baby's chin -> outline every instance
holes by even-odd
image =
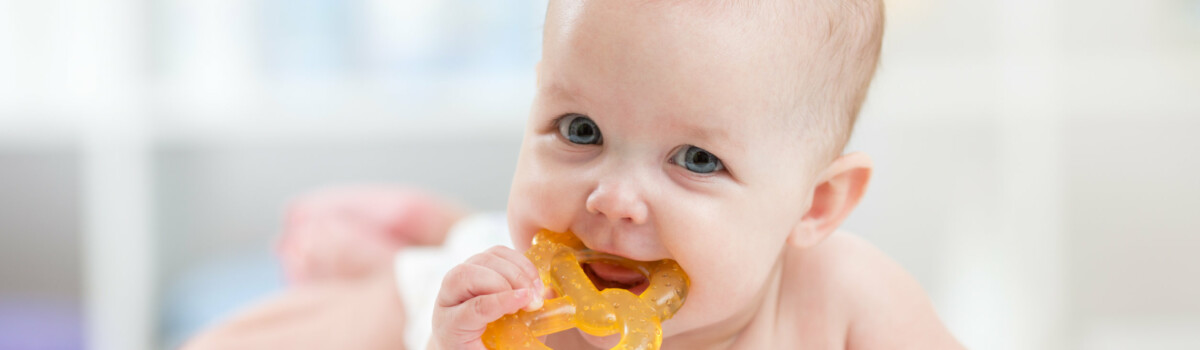
[[[611,349],[619,343],[621,339],[621,333],[601,337],[587,333],[581,330],[575,329],[585,341],[595,347],[601,349]]]

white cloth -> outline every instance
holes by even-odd
[[[451,228],[443,245],[435,247],[416,247],[403,249],[395,255],[394,266],[399,293],[404,306],[406,319],[405,340],[408,349],[425,349],[432,332],[432,314],[443,277],[452,268],[472,256],[497,245],[512,247],[511,240],[503,213],[473,214],[462,220]]]

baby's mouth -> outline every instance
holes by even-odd
[[[600,261],[592,261],[594,262],[581,263],[581,267],[598,290],[602,290],[610,288],[626,289],[636,295],[640,295],[648,286],[648,281],[645,275],[636,270],[611,263]]]

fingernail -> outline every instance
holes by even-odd
[[[528,311],[535,311],[543,307],[543,302],[541,298],[539,298],[535,297],[524,309]]]
[[[532,288],[525,288],[517,291],[514,295],[518,298],[530,297],[529,301],[522,309],[529,311],[534,311],[542,307],[542,301],[541,297],[537,295],[535,290]]]

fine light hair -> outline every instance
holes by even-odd
[[[743,14],[739,20],[750,22],[756,21],[773,29],[765,32],[775,35],[787,58],[781,70],[792,88],[775,97],[782,107],[778,112],[789,130],[797,130],[804,141],[802,146],[815,150],[817,170],[840,155],[849,139],[865,99],[879,61],[884,27],[884,6],[881,0],[725,0],[709,9]]]
[[[817,9],[821,10],[821,15],[808,17],[816,23],[810,23],[809,28],[817,30],[819,40],[813,53],[802,58],[801,71],[805,80],[798,85],[796,109],[810,115],[805,116],[807,129],[828,136],[822,152],[832,158],[840,155],[853,130],[879,61],[884,25],[884,8],[881,0],[829,0],[815,1]]]

